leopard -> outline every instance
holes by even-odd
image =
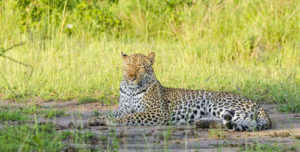
[[[119,91],[120,92],[118,109],[116,110],[110,111],[101,116],[96,116],[89,119],[87,123],[91,126],[103,125],[114,126],[137,126],[172,125],[190,125],[197,124],[202,128],[207,128],[210,124],[215,123],[219,124],[232,131],[248,131],[263,130],[271,128],[272,123],[270,118],[263,108],[250,99],[241,95],[227,92],[199,90],[165,87],[157,79],[153,69],[153,65],[155,61],[155,53],[152,52],[147,55],[139,54],[128,55],[121,52],[123,66],[122,71],[123,79],[122,79]]]

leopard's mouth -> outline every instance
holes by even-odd
[[[127,81],[127,85],[128,83],[129,88],[134,88],[139,87],[142,83],[142,81],[134,80],[136,81]]]

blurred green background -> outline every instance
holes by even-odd
[[[156,53],[156,61],[154,65],[154,69],[158,78],[164,86],[197,89],[201,89],[232,92],[244,95],[259,102],[279,103],[281,111],[300,112],[300,106],[300,1],[296,0],[167,0],[71,0],[41,0],[37,1],[29,0],[0,0],[0,48],[4,50],[15,44],[24,42],[25,44],[8,51],[0,59],[0,99],[22,101],[53,100],[57,101],[93,99],[99,102],[110,103],[117,103],[119,82],[122,80],[120,51],[130,54],[135,53],[147,54],[152,51]],[[4,56],[10,57],[33,67],[33,72],[31,77],[29,68],[10,60]]]

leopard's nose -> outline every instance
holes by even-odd
[[[137,79],[135,78],[137,77],[129,77],[131,78],[127,78],[132,82]]]

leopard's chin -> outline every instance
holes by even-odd
[[[138,88],[139,86],[140,85],[133,82],[128,82],[130,83],[127,83],[129,88],[134,89],[134,88]]]

